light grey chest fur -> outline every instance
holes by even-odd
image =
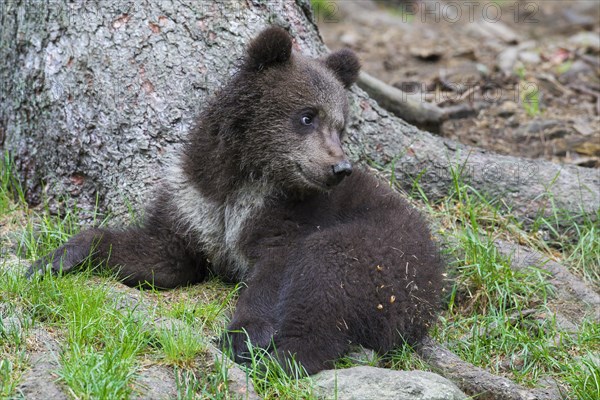
[[[269,193],[269,186],[261,182],[252,182],[240,188],[231,194],[224,203],[218,203],[205,197],[198,188],[187,181],[180,167],[175,165],[167,176],[167,184],[171,192],[178,232],[192,237],[202,251],[208,256],[215,274],[220,275],[243,277],[248,269],[249,263],[240,246],[240,236],[245,226],[262,208]]]

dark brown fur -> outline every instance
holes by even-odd
[[[388,186],[359,169],[349,176],[349,164],[341,144],[348,111],[345,89],[357,79],[360,64],[354,54],[346,49],[317,61],[292,52],[290,36],[280,28],[267,28],[250,44],[243,67],[205,109],[175,165],[162,184],[142,226],[120,230],[94,228],[78,234],[60,248],[31,265],[30,275],[49,267],[69,273],[89,256],[116,271],[127,286],[150,283],[163,289],[200,282],[210,272],[232,280],[244,280],[248,287],[242,291],[228,334],[236,359],[243,361],[247,353],[246,332],[253,345],[268,348],[283,361],[293,354],[310,374],[327,367],[353,343],[384,352],[406,341],[417,344],[434,320],[441,291],[443,267],[424,220]]]
[[[290,199],[264,211],[259,224],[245,229],[242,242],[252,256],[254,265],[247,279],[247,287],[239,300],[230,330],[245,330],[253,344],[260,347],[269,347],[272,339],[278,355],[293,354],[309,373],[332,366],[332,362],[347,350],[350,342],[383,352],[403,343],[417,344],[434,321],[441,289],[442,265],[424,220],[408,203],[390,190],[388,186],[362,171],[357,171],[329,193],[316,193],[302,199]],[[232,337],[235,354],[243,356],[246,350],[246,333],[234,333]]]

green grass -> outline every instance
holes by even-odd
[[[382,362],[385,366],[392,369],[405,371],[412,370],[419,370],[430,371],[430,367],[422,360],[417,356],[411,346],[407,345],[399,347],[396,349],[389,352],[383,357]]]
[[[455,257],[453,271],[455,275],[455,281],[449,306],[450,312],[457,304],[469,312],[474,311],[480,314],[498,311],[502,313],[523,309],[546,301],[550,288],[546,280],[548,274],[538,269],[531,267],[521,271],[511,270],[509,259],[500,255],[493,243],[493,237],[482,237],[470,227],[465,227],[458,238],[459,240],[458,248],[454,249]]]
[[[182,320],[189,324],[199,324],[206,333],[211,333],[217,337],[222,334],[228,322],[227,314],[233,314],[233,306],[237,297],[237,294],[241,286],[226,284],[217,279],[213,279],[200,286],[186,289],[179,301],[170,302],[168,310],[165,314],[171,317]],[[192,301],[200,297],[202,301]]]
[[[589,282],[596,283],[600,282],[600,227],[598,223],[600,220],[600,211],[598,211],[593,222],[589,217],[584,220],[583,224],[573,223],[571,229],[577,239],[573,242],[567,242],[564,249],[568,256],[567,261],[574,271],[585,277]]]
[[[9,153],[5,152],[2,156],[2,160],[0,166],[0,215],[5,215],[11,211],[25,204],[24,195],[23,191],[16,176],[14,163]]]
[[[572,68],[574,62],[572,61],[574,60],[568,60],[566,61],[565,61],[555,67],[555,72],[559,75],[565,74],[567,72]]]
[[[114,291],[112,279],[104,277],[92,277],[89,272],[55,277],[49,274],[40,279],[26,280],[18,270],[3,268],[0,275],[0,303],[19,305],[21,316],[56,333],[60,344],[60,351],[56,356],[60,365],[57,372],[60,384],[66,386],[77,398],[128,398],[134,395],[134,382],[142,361],[150,357],[156,362],[194,370],[209,362],[204,354],[208,338],[202,325],[204,321],[197,318],[179,319],[180,324],[158,324],[158,328],[148,321],[171,318],[171,311],[161,307],[146,311],[123,306],[122,294]],[[3,360],[0,369],[2,379],[1,393],[5,396],[13,395],[27,363],[23,356],[26,333],[0,325],[0,336]],[[215,370],[214,376],[210,376],[206,381],[215,381],[224,374]],[[213,304],[208,303],[214,321],[224,317],[214,314]],[[230,290],[220,301],[223,305],[234,291]],[[200,386],[200,393],[206,392],[210,386]],[[152,296],[152,293],[141,293],[141,296]],[[188,392],[198,394],[192,387]]]
[[[527,76],[527,71],[522,65],[515,71],[520,80],[517,87],[521,103],[528,116],[535,117],[541,114],[540,103],[540,89],[538,84],[534,82],[526,80]]]
[[[459,244],[450,250],[457,273],[447,311],[438,325],[436,334],[438,339],[446,343],[450,349],[466,360],[500,374],[508,375],[514,380],[527,386],[534,385],[544,376],[551,376],[568,385],[571,393],[581,399],[596,398],[600,390],[597,379],[590,379],[590,374],[582,374],[583,363],[573,361],[574,356],[585,359],[600,350],[599,324],[585,322],[574,337],[557,325],[547,307],[552,293],[546,274],[536,268],[514,271],[510,269],[510,260],[499,255],[492,242],[494,237],[511,236],[516,240],[527,238],[532,247],[542,251],[552,249],[534,232],[529,232],[521,226],[515,226],[511,216],[505,216],[502,210],[462,182],[459,175],[454,172],[455,192],[441,205],[442,215],[452,227],[447,233]],[[533,227],[551,226],[555,235],[559,237],[565,226],[570,226],[574,237],[563,236],[561,241],[563,249],[587,247],[583,251],[571,253],[590,260],[594,258],[593,245],[598,239],[597,223],[588,219],[582,224],[574,219],[564,217],[552,207],[551,217],[539,217]],[[593,261],[586,268],[592,269]],[[566,259],[569,265],[568,252]]]
[[[108,346],[98,349],[90,345],[84,347],[75,343],[69,345],[61,354],[60,361],[61,367],[58,373],[63,381],[78,398],[95,399],[127,398],[132,394],[133,390],[131,386],[135,377],[136,369],[134,356],[127,354],[127,349],[119,346]]]
[[[310,1],[315,17],[317,20],[321,18],[326,22],[334,22],[338,16],[338,10],[339,8],[335,0],[310,0]]]
[[[156,335],[156,346],[160,348],[167,363],[182,366],[190,366],[201,353],[207,350],[206,338],[201,335],[202,327],[195,327],[185,324],[180,325],[171,323],[170,326],[160,327]]]
[[[227,400],[233,398],[233,393],[230,393],[227,380],[228,372],[227,363],[223,363],[216,359],[213,367],[205,371],[186,368],[174,367],[177,390],[177,399],[198,399]]]
[[[558,211],[549,218],[541,216],[536,219],[536,228],[547,232],[547,242],[565,255],[565,262],[575,274],[583,277],[586,281],[600,290],[600,210],[596,210],[595,216],[583,213],[579,216],[572,216]]]
[[[43,278],[30,281],[10,270],[5,270],[0,278],[0,289],[3,293],[2,302],[8,301],[21,306],[23,316],[28,317],[52,330],[60,333],[61,347],[59,356],[60,366],[57,372],[61,379],[75,395],[81,398],[126,398],[132,391],[131,383],[136,371],[135,358],[148,343],[149,337],[142,328],[141,322],[135,319],[129,310],[118,310],[118,298],[113,297],[107,285],[89,285],[90,276],[86,274],[61,277],[54,277],[49,274]]]
[[[550,191],[554,181],[549,184],[546,192],[539,196],[548,205],[539,210],[538,215],[531,225],[530,231],[534,233],[530,244],[549,253],[562,255],[565,263],[574,273],[582,277],[590,284],[600,291],[600,209],[590,212],[582,209],[578,214],[570,213],[557,207]]]
[[[540,105],[539,90],[537,87],[533,88],[526,87],[523,91],[522,98],[522,103],[525,110],[527,114],[531,117],[537,116],[541,114]]]
[[[0,355],[0,398],[9,398],[16,392],[18,383],[20,381],[27,364],[26,355],[24,350],[17,350],[7,351],[3,349]]]
[[[362,349],[357,345],[356,348],[352,348],[349,353],[339,359],[335,363],[335,369],[341,369],[348,368],[359,365],[371,366],[375,367],[384,362],[382,356],[374,352],[372,354],[370,350]]]
[[[26,367],[27,361],[25,351],[25,340],[31,325],[31,319],[21,313],[14,305],[3,303],[0,306],[0,398],[6,398],[16,390],[17,383],[20,379]]]
[[[88,264],[82,273],[62,276],[47,275],[30,281],[24,278],[24,268],[13,255],[0,260],[0,384],[0,398],[9,398],[19,395],[18,386],[28,366],[27,351],[32,342],[35,347],[45,348],[44,343],[36,343],[37,337],[30,334],[30,328],[34,326],[51,331],[59,344],[59,350],[53,355],[59,364],[56,372],[59,385],[76,398],[129,398],[137,394],[136,378],[142,364],[149,359],[153,362],[181,366],[194,371],[204,368],[213,371],[212,363],[205,357],[199,357],[206,348],[207,337],[205,326],[221,331],[227,322],[226,316],[236,295],[236,289],[213,280],[204,285],[203,296],[189,296],[195,290],[199,293],[202,289],[179,291],[180,299],[175,298],[174,307],[157,307],[144,311],[123,305],[129,303],[122,293],[113,289],[114,279],[108,276],[93,276],[89,271],[96,266]],[[21,191],[12,179],[12,171],[7,172],[6,167],[13,165],[6,162],[0,175],[0,222],[17,221],[14,234],[2,240],[2,254],[16,253],[27,260],[33,260],[60,245],[80,229],[81,213],[77,206],[62,210],[60,215],[53,215],[46,205],[34,210],[27,209]],[[205,383],[196,390],[192,387],[185,390],[195,398],[227,398],[204,394],[226,390],[222,370],[216,370],[202,379]],[[178,318],[181,324],[157,328],[147,320]],[[141,296],[152,302],[161,299],[162,295],[152,292],[141,292]],[[176,291],[169,293],[169,298],[177,295]]]
[[[82,211],[75,203],[69,208],[64,208],[57,214],[52,213],[45,204],[40,212],[35,212],[27,221],[22,231],[21,238],[18,245],[17,255],[22,258],[34,260],[46,254],[52,250],[58,247],[79,231],[81,228],[80,224],[83,219],[82,215]],[[92,215],[92,220],[89,225],[98,225],[102,226],[108,221],[109,217],[104,217],[98,224],[99,215],[96,207]]]
[[[251,360],[248,368],[248,372],[254,384],[257,393],[264,399],[304,399],[308,400],[317,399],[313,389],[310,377],[307,377],[306,373],[302,367],[293,358],[287,361],[287,366],[288,372],[286,372],[278,362],[273,358],[271,354],[263,349],[257,348],[249,344],[249,351]]]
[[[181,400],[191,400],[197,398],[198,394],[202,390],[202,386],[201,381],[196,375],[194,371],[189,369],[181,369],[176,366],[175,369],[175,373],[177,392],[177,398]]]

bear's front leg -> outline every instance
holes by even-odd
[[[346,289],[348,282],[346,278],[352,272],[346,269],[350,264],[351,258],[347,253],[354,248],[347,242],[349,238],[341,232],[331,229],[316,232],[302,241],[289,254],[285,271],[280,276],[283,281],[278,298],[277,311],[277,330],[273,339],[273,355],[288,373],[295,373],[298,366],[291,364],[292,360],[301,366],[310,375],[334,366],[334,362],[348,350],[352,337],[353,317],[360,310],[352,305]],[[357,281],[357,285],[366,285],[367,281]]]
[[[140,227],[131,227],[119,230],[95,228],[86,230],[74,236],[67,243],[33,263],[27,272],[27,276],[43,273],[49,269],[54,273],[62,272],[67,273],[72,272],[88,260],[115,273],[124,284],[134,287],[139,285],[150,286],[160,289],[168,289],[200,282],[206,276],[208,264],[204,255],[189,248],[185,239],[176,235],[167,227],[155,223]]]
[[[308,375],[312,375],[324,369],[333,368],[335,360],[345,353],[348,349],[349,343],[348,328],[342,309],[343,299],[336,296],[335,289],[324,288],[321,290],[314,280],[309,279],[307,283],[313,283],[312,287],[300,285],[288,287],[281,304],[283,311],[280,323],[273,340],[274,344],[273,354],[283,368],[289,373],[294,373],[297,367],[292,364],[292,360],[303,368]]]
[[[250,277],[246,279],[246,287],[242,290],[234,315],[223,340],[223,344],[230,347],[236,363],[247,363],[251,355],[249,349],[248,342],[254,347],[265,349],[269,349],[272,344],[273,337],[276,332],[277,319],[277,306],[280,290],[282,272],[279,260],[275,257],[269,257],[253,265]]]

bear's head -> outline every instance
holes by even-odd
[[[239,160],[239,168],[254,176],[264,176],[269,180],[289,190],[325,190],[337,184],[353,170],[342,146],[345,125],[348,119],[347,89],[356,81],[361,66],[353,51],[345,50],[335,52],[321,59],[312,59],[292,51],[292,39],[286,31],[277,27],[270,27],[260,33],[248,46],[246,56],[236,78],[228,85],[220,96],[228,115],[221,115],[226,120],[219,130],[226,136],[231,135],[227,145],[234,146]]]

